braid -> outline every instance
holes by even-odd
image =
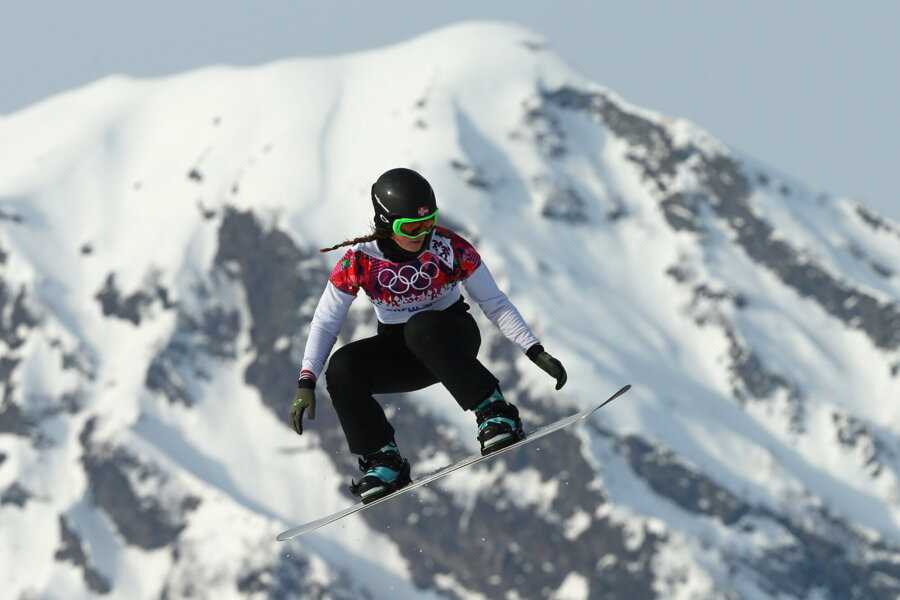
[[[344,246],[371,241],[378,239],[388,239],[391,237],[390,233],[380,229],[378,229],[373,226],[371,232],[367,235],[342,242],[331,247],[320,249],[320,252],[324,253]]]

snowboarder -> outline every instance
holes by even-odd
[[[410,464],[402,457],[394,438],[394,430],[372,394],[410,392],[441,382],[463,410],[474,411],[482,454],[489,454],[525,437],[517,408],[503,397],[498,380],[477,358],[482,336],[459,289],[459,283],[507,338],[519,346],[534,363],[556,379],[557,391],[566,383],[567,375],[561,362],[546,352],[514,306],[497,285],[475,248],[451,229],[437,225],[438,211],[432,187],[422,175],[407,168],[395,168],[383,173],[371,187],[371,200],[375,212],[373,233],[320,250],[324,252],[351,245],[334,267],[313,316],[290,416],[292,427],[302,435],[304,410],[315,419],[315,385],[358,290],[363,289],[375,307],[378,335],[345,344],[334,353],[325,372],[326,385],[352,454],[360,455],[359,466],[364,475],[359,482],[351,481],[350,491],[364,502],[374,501],[410,483]]]

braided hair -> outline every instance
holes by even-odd
[[[342,242],[331,247],[320,249],[320,253],[324,253],[345,246],[372,241],[379,239],[391,239],[391,233],[381,228],[376,228],[373,224],[371,232],[367,235]]]

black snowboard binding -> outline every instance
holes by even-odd
[[[479,430],[477,438],[481,445],[481,454],[484,456],[513,444],[525,438],[525,434],[516,406],[503,400],[497,400],[487,404],[483,409],[475,411]]]
[[[374,501],[402,488],[411,483],[409,462],[402,457],[394,444],[389,444],[378,451],[358,460],[360,471],[365,474],[359,482],[351,480],[350,491],[354,496],[359,496],[364,504]]]

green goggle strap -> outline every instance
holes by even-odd
[[[414,235],[407,234],[401,231],[400,227],[405,224],[425,221],[434,218],[435,222],[434,227],[437,223],[438,208],[434,212],[429,215],[419,218],[398,218],[393,223],[393,230],[395,234],[412,239],[417,239],[428,234],[430,230],[427,230]]]

